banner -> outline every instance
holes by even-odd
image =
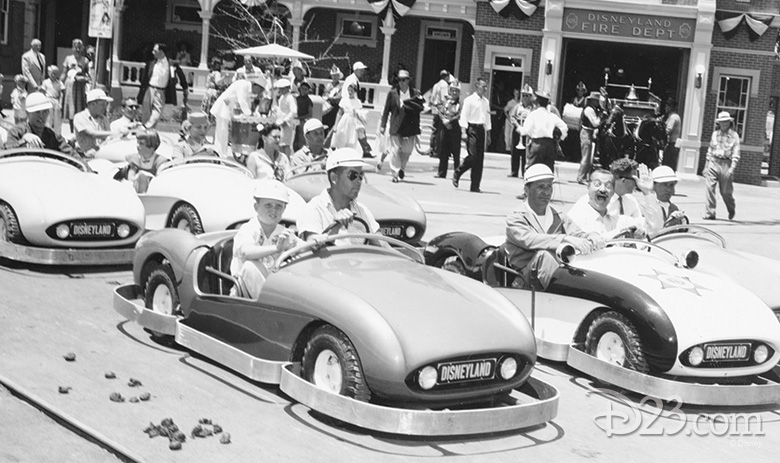
[[[502,16],[506,18],[511,14],[520,19],[524,19],[533,15],[537,8],[541,0],[490,0],[490,3],[494,10]]]
[[[769,15],[759,15],[757,14],[751,15],[743,13],[722,13],[718,12],[716,15],[716,21],[723,32],[726,39],[730,39],[734,37],[738,31],[738,26],[744,21],[748,27],[748,37],[751,42],[756,40],[764,34],[773,20],[773,16]]]
[[[367,0],[371,7],[377,15],[381,16],[384,10],[390,5],[392,5],[392,9],[395,17],[399,18],[405,15],[412,7],[416,0]]]
[[[112,38],[113,30],[114,0],[90,0],[90,8],[89,21],[88,36],[95,38]]]

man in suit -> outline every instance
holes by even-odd
[[[672,167],[668,166],[659,166],[652,171],[653,182],[654,182],[653,188],[656,194],[657,201],[660,204],[665,227],[683,224],[685,216],[684,212],[680,210],[678,206],[671,202],[671,198],[675,193],[675,187],[678,180]]]
[[[148,129],[154,128],[162,114],[166,102],[177,105],[176,90],[176,82],[180,82],[183,92],[183,105],[187,105],[189,89],[186,77],[179,65],[168,60],[167,55],[167,46],[162,43],[156,43],[153,48],[152,53],[155,59],[148,62],[140,78],[141,85],[138,93],[137,100],[142,103],[142,120],[146,121],[143,125]]]
[[[524,174],[524,188],[527,198],[518,208],[509,214],[506,220],[506,241],[504,245],[510,265],[521,274],[516,284],[523,288],[546,289],[555,270],[559,265],[553,254],[562,243],[571,244],[580,253],[585,254],[604,246],[604,240],[596,233],[588,234],[581,229],[564,214],[550,206],[554,177],[552,172],[545,164],[539,163],[529,167]]]
[[[32,92],[37,91],[42,84],[46,77],[46,59],[44,54],[40,52],[42,44],[38,38],[31,40],[30,49],[22,55],[21,62],[22,73],[27,79],[27,91]]]

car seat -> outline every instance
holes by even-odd
[[[483,268],[483,281],[490,286],[495,287],[510,287],[515,278],[517,273],[509,266],[507,254],[503,244],[493,250],[486,258]]]

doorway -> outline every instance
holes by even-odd
[[[436,82],[440,79],[439,74],[441,70],[446,70],[455,76],[457,70],[460,56],[460,47],[459,40],[462,30],[462,25],[428,21],[423,21],[421,25],[422,29],[421,34],[424,38],[422,46],[422,51],[419,55],[418,67],[420,71],[419,90],[424,93],[428,92]]]
[[[511,130],[506,123],[504,108],[514,98],[514,89],[521,90],[524,80],[524,74],[521,67],[515,62],[516,58],[506,57],[497,57],[496,64],[502,67],[494,66],[491,73],[490,92],[489,96],[491,115],[491,138],[488,142],[488,151],[504,153],[509,153],[511,146],[507,143],[507,139],[511,134]],[[502,69],[503,65],[508,65],[509,69]]]

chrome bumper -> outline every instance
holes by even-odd
[[[98,265],[120,265],[131,264],[135,252],[134,248],[104,249],[45,248],[35,247],[6,242],[0,242],[0,256],[11,260],[35,264],[56,265],[77,265],[81,266]]]

